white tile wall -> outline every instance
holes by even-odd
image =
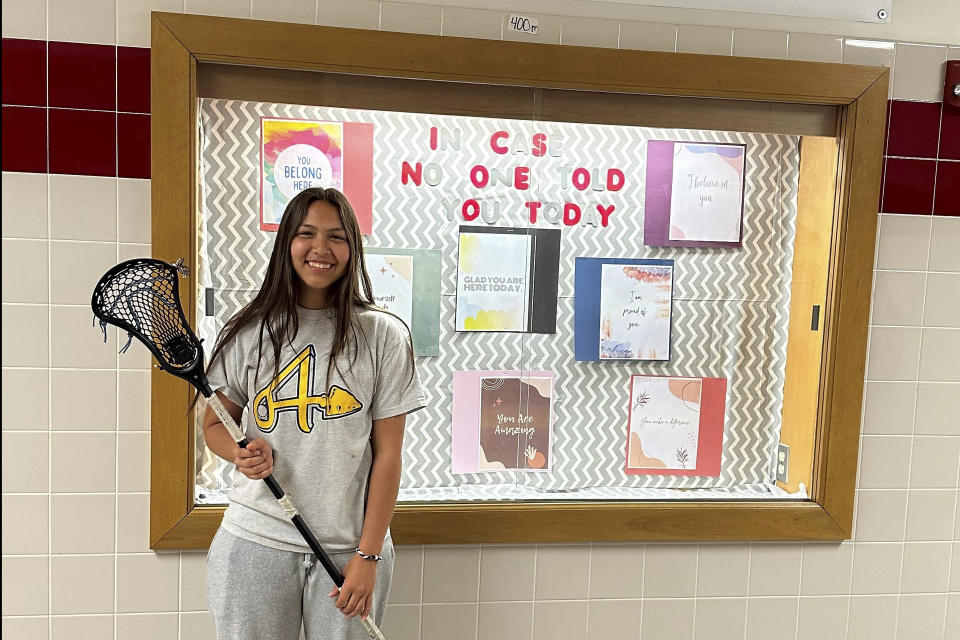
[[[700,546],[697,568],[697,596],[743,596],[747,594],[750,553],[750,547],[742,544],[704,544]]]
[[[845,638],[846,634],[850,600],[848,596],[834,596],[830,597],[808,597],[800,598],[798,618],[797,640],[822,640],[826,638],[837,639]]]
[[[466,638],[605,639],[628,629],[628,637],[659,638],[910,639],[960,637],[960,379],[960,250],[960,218],[886,215],[881,216],[854,542],[839,544],[789,543],[410,547],[399,549],[393,592],[385,629],[392,640],[447,640],[455,628]],[[149,356],[137,344],[118,360],[115,330],[104,346],[85,306],[93,280],[113,261],[150,253],[149,181],[73,176],[3,173],[3,634],[15,638],[214,638],[204,594],[205,566],[203,553],[152,553],[148,547]],[[553,15],[545,5],[513,9],[540,19],[541,35],[532,37],[502,30],[510,12],[481,6],[326,0],[247,1],[211,0],[105,0],[18,2],[3,0],[3,36],[149,46],[149,10],[187,11],[367,28],[569,44],[886,65],[895,68],[891,91],[896,99],[939,100],[938,63],[958,57],[959,48],[886,40],[876,34],[822,35],[826,28],[793,31],[674,22],[661,11],[619,22],[610,12]],[[99,389],[95,407],[77,388]]]
[[[502,29],[501,14],[497,11],[478,9],[454,7],[444,7],[442,18],[442,35],[448,36],[493,39],[501,39]]]
[[[834,595],[850,593],[850,588],[854,545],[850,543],[823,543],[818,542],[803,544],[803,552],[801,578],[801,595]]]
[[[617,48],[619,41],[619,24],[608,20],[587,18],[565,17],[562,22],[561,44],[583,46]]]
[[[228,17],[245,18],[251,17],[252,9],[250,2],[243,1],[239,2],[235,0],[185,0],[185,5],[184,10],[186,13]]]
[[[857,494],[857,517],[855,531],[855,539],[859,542],[885,542],[902,541],[904,537],[907,505],[907,490],[864,490],[860,489]]]
[[[316,0],[251,0],[252,18],[260,20],[268,20],[292,23],[298,23],[315,24],[317,5]]]
[[[588,603],[584,601],[578,601],[564,602],[558,601],[556,602],[536,602],[534,606],[534,640],[549,640],[560,637],[567,637],[573,640],[582,640],[586,639],[588,616]]]
[[[760,598],[748,601],[746,640],[764,640],[770,638],[794,638],[796,633],[799,598]]]
[[[354,0],[350,2],[341,2],[337,0],[318,0],[317,15],[317,24],[323,25],[377,30],[380,25],[380,3],[376,0]]]
[[[112,45],[116,43],[116,0],[47,0],[48,39],[56,41],[65,41]]]
[[[641,588],[644,571],[645,546],[633,544],[594,544],[590,553],[589,597],[593,599],[610,599],[635,597]]]
[[[549,545],[540,547],[537,551],[535,585],[535,592],[537,600],[573,600],[586,599],[589,591],[590,559],[589,545]],[[625,579],[634,579],[632,575]]]
[[[49,522],[49,498],[46,494],[32,495],[5,495],[2,499],[3,516],[2,533],[2,546],[4,554],[31,555],[43,555],[48,552],[50,531]]]
[[[51,499],[51,551],[55,554],[82,554],[89,553],[108,554],[113,552],[115,547],[115,495],[105,494],[54,494]]]
[[[535,562],[536,554],[532,553],[532,547],[514,546],[498,546],[490,545],[481,548],[479,601],[484,602],[509,601],[532,601],[534,597]],[[511,575],[509,582],[502,579],[505,575]]]
[[[477,636],[478,640],[499,640],[510,636],[525,638],[530,637],[532,633],[533,617],[533,602],[481,602],[478,607],[478,617]]]
[[[894,640],[896,631],[898,597],[890,595],[886,596],[852,596],[850,600],[850,607],[847,640]]]
[[[5,281],[2,290],[2,301],[13,303],[37,303],[44,304],[49,301],[48,243],[44,240],[4,239],[2,243],[2,272],[17,274],[17,278],[12,277]]]
[[[410,4],[393,2],[381,2],[380,11],[380,29],[391,31],[437,35],[441,34],[442,7]]]
[[[51,621],[51,640],[68,640],[74,638],[86,638],[113,637],[113,633],[116,622],[112,616],[100,615],[91,615],[87,616],[63,616],[53,617]]]
[[[9,0],[4,0],[2,4],[2,38],[47,39],[47,2],[16,2]]]
[[[630,21],[620,23],[620,48],[654,51],[675,52],[676,48],[677,29],[676,25],[659,23]]]
[[[648,599],[643,602],[641,628],[641,638],[656,638],[683,640],[693,640],[696,601],[692,599]]]
[[[693,25],[677,25],[677,52],[716,55],[731,55],[733,43],[733,30],[728,28]]]
[[[843,54],[843,38],[838,36],[802,33],[789,33],[788,58],[794,60],[837,63],[842,62]]]
[[[2,422],[4,430],[46,430],[49,426],[49,371],[42,369],[3,369],[2,376],[3,398],[3,411]]]
[[[742,598],[708,598],[698,600],[695,610],[694,623],[695,627],[694,640],[739,640],[744,637],[746,624],[747,600]]]
[[[117,2],[117,44],[121,46],[144,47],[150,46],[150,11],[181,13],[184,9],[184,0],[123,0]]]
[[[756,543],[751,546],[751,553],[748,571],[749,575],[748,592],[750,596],[783,596],[798,595],[800,591],[802,545],[779,543]]]
[[[942,595],[906,595],[901,597],[899,604],[899,611],[896,640],[916,640],[946,638],[944,634],[947,597]]]
[[[615,637],[631,630],[636,630],[641,626],[642,604],[641,600],[598,600],[589,602],[588,616],[587,640],[602,640]]]
[[[784,32],[753,29],[736,29],[734,33],[733,46],[733,55],[740,57],[750,57],[786,59],[788,54],[788,42],[789,34]]]
[[[895,76],[893,86],[893,98],[899,100],[938,101],[942,100],[943,88],[943,67],[947,57],[947,47],[904,43],[897,43],[896,48],[896,57],[899,67],[910,71]]]

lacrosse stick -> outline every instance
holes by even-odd
[[[209,385],[204,372],[203,348],[200,341],[189,327],[180,304],[177,275],[187,276],[189,272],[180,259],[173,265],[154,259],[139,258],[120,263],[105,273],[96,286],[92,298],[92,308],[106,336],[106,324],[112,324],[128,332],[128,339],[125,351],[134,337],[149,349],[162,369],[190,383],[202,394],[240,448],[247,446],[248,440]],[[339,589],[344,583],[343,575],[333,563],[300,515],[290,498],[271,475],[262,479]],[[369,616],[359,619],[372,640],[386,640]]]

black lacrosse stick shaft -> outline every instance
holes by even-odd
[[[344,579],[342,574],[329,557],[306,523],[298,513],[291,520],[338,588],[343,587]],[[285,493],[272,474],[262,479],[278,502],[285,497]],[[246,438],[236,442],[241,448],[245,448],[249,442]]]

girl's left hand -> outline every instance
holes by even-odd
[[[349,618],[359,614],[364,620],[370,614],[376,577],[377,561],[362,559],[359,555],[355,555],[348,562],[343,571],[344,583],[342,588],[334,587],[328,596],[337,598],[336,607]]]

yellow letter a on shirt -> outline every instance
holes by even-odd
[[[311,395],[316,359],[314,347],[311,343],[286,365],[282,368],[275,379],[258,392],[254,400],[254,416],[258,427],[261,431],[270,432],[275,428],[279,411],[296,411],[299,430],[309,434],[313,427],[311,407],[315,407],[320,410],[324,419],[344,417],[360,411],[363,405],[351,392],[336,385],[332,385],[327,393],[317,396]],[[277,391],[284,386],[295,374],[297,379],[295,396],[281,399],[277,397]]]

